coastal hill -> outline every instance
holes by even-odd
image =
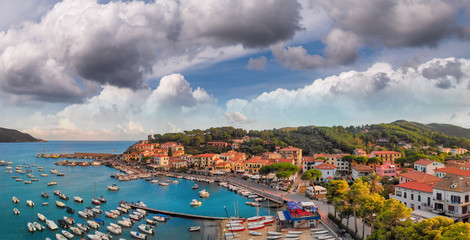
[[[37,139],[26,133],[23,133],[17,130],[12,129],[2,128],[0,126],[0,142],[34,142],[43,141],[39,139]]]
[[[239,128],[227,127],[210,128],[205,130],[198,129],[177,133],[155,134],[151,141],[160,143],[171,141],[183,144],[187,153],[194,154],[212,152],[216,153],[230,150],[230,145],[225,148],[213,147],[206,143],[220,141],[229,143],[236,139],[240,139],[248,135],[251,140],[240,142],[238,150],[251,155],[258,155],[268,151],[274,151],[276,147],[294,146],[303,149],[305,155],[310,155],[316,153],[350,153],[357,148],[361,148],[369,152],[373,149],[379,147],[392,150],[422,146],[427,146],[435,149],[439,146],[454,148],[463,148],[470,149],[470,130],[447,124],[424,124],[402,120],[390,123],[386,123],[357,126],[334,126],[330,127],[314,126],[292,127],[268,130],[252,130],[248,131]]]

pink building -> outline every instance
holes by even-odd
[[[382,177],[387,176],[391,177],[392,178],[396,177],[396,166],[387,161],[383,164],[377,167],[376,168],[376,174]]]

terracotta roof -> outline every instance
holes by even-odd
[[[321,164],[317,166],[313,167],[316,169],[321,169],[319,170],[324,169],[334,169],[337,167],[331,164],[328,164],[324,163],[322,164]]]
[[[161,157],[159,158],[165,157],[169,157],[165,155],[155,154],[154,153],[154,157]]]
[[[207,157],[211,158],[215,156],[216,155],[218,154],[206,153],[204,154],[200,154],[193,157],[198,158],[206,157],[207,159]]]
[[[374,155],[381,154],[379,155],[388,154],[401,154],[400,152],[392,151],[372,151],[372,153],[376,154]]]
[[[334,179],[334,178],[330,176],[325,179]]]
[[[437,182],[441,180],[441,178],[428,174],[416,171],[414,171],[410,172],[400,173],[399,176],[402,177],[409,179],[413,181],[420,182]]]
[[[416,165],[419,164],[417,165],[421,165],[425,166],[433,164],[433,163],[437,161],[433,161],[428,159],[421,159],[413,163]]]
[[[452,174],[460,176],[469,177],[470,177],[470,170],[466,170],[457,168],[447,167],[443,167],[445,168],[440,168],[435,170],[435,172],[442,172],[448,174]]]
[[[397,185],[395,187],[410,189],[419,191],[432,193],[433,191],[433,186],[437,183],[425,183],[421,182],[411,181],[412,182],[408,182]]]
[[[435,189],[437,189],[455,192],[459,192],[461,193],[466,192],[470,192],[470,178],[466,177],[463,177],[455,175],[446,175],[446,177],[445,177],[434,186]]]
[[[288,148],[284,148],[279,151],[297,150],[302,150],[299,148],[297,148],[290,146]]]
[[[278,159],[279,164],[280,163],[285,162],[292,163],[293,161],[293,159]]]
[[[316,159],[312,156],[303,156],[302,159],[303,162],[311,162],[315,160]]]
[[[373,172],[374,170],[373,171],[372,167],[365,165],[357,165],[351,168],[355,170],[355,171],[362,172]]]

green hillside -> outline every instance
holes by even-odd
[[[446,134],[450,136],[455,136],[461,138],[463,137],[467,139],[470,139],[470,129],[465,128],[449,124],[442,124],[436,123],[432,123],[427,125],[431,127],[436,131],[441,132]]]
[[[42,141],[38,139],[37,139],[26,133],[23,133],[19,131],[12,129],[0,128],[0,142],[33,142]]]

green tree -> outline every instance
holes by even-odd
[[[322,172],[320,170],[316,169],[310,169],[302,174],[301,179],[304,180],[309,180],[314,188],[315,188],[314,183],[314,181],[322,176]],[[316,191],[314,191],[314,194],[316,198]]]
[[[368,158],[364,156],[358,156],[359,157],[356,157],[355,161],[357,162],[355,163],[362,164],[367,164]]]
[[[367,220],[370,222],[371,226],[371,234],[374,230],[374,225],[377,215],[381,212],[384,205],[385,199],[385,198],[377,193],[372,193],[374,194],[369,194],[362,197],[361,202],[359,209],[359,215],[362,217],[363,221],[363,226],[362,233],[363,239],[365,239],[365,235],[364,233],[366,221]]]
[[[381,182],[381,177],[378,175],[374,173],[369,176],[370,178],[370,182],[371,190],[370,188],[371,193],[379,193],[379,194],[383,192],[384,190],[384,188]]]
[[[470,223],[467,223],[459,222],[454,224],[450,225],[449,229],[442,235],[442,240],[468,240],[470,235]]]
[[[404,204],[399,202],[398,200],[391,198],[392,199],[387,199],[384,204],[383,211],[378,215],[377,220],[379,226],[390,230],[391,228],[395,227],[400,223],[400,219],[405,219],[410,217],[412,210],[413,209],[407,208]]]
[[[346,194],[346,198],[348,201],[353,211],[353,215],[355,224],[355,233],[357,234],[358,229],[357,228],[357,211],[361,203],[362,198],[370,193],[370,187],[368,183],[367,182],[363,182],[362,179],[358,178],[350,188],[350,189]]]
[[[332,203],[334,205],[335,213],[335,218],[336,216],[336,212],[338,207],[345,204],[344,203],[345,195],[349,187],[347,181],[343,180],[333,180],[328,183],[327,188],[327,193],[326,197],[328,201]]]
[[[289,171],[280,171],[276,173],[276,177],[279,179],[288,179],[291,175],[295,174],[295,172]]]

